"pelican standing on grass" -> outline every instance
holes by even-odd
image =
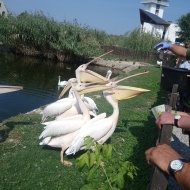
[[[117,81],[115,82],[110,82],[110,83],[106,85],[111,87],[113,88],[103,91],[103,95],[113,108],[113,112],[111,116],[110,116],[89,124],[88,122],[82,127],[80,128],[79,132],[74,139],[69,147],[66,151],[66,155],[74,154],[80,150],[85,148],[84,139],[88,136],[92,137],[94,140],[101,144],[102,144],[110,138],[114,132],[117,125],[119,114],[119,112],[118,101],[131,98],[139,95],[149,91],[145,89],[127,86],[117,86],[117,83],[130,78],[136,76],[147,73],[148,72],[143,72],[145,73],[136,74]]]
[[[55,121],[50,123],[50,125],[47,125],[45,129],[38,138],[44,138],[40,145],[48,145],[48,146],[61,148],[61,152],[60,154],[61,158],[61,162],[66,165],[71,165],[73,164],[63,159],[63,155],[65,150],[67,149],[74,138],[78,132],[77,130],[82,126],[88,121],[90,120],[90,117],[87,109],[77,92],[76,89],[81,84],[77,84],[79,85],[73,89],[74,92],[76,97],[79,102],[80,109],[82,110],[83,114],[83,119],[81,120],[74,119],[68,120],[68,119],[60,121]],[[110,88],[109,86],[105,86],[95,85],[97,86],[93,86],[85,88],[86,89],[79,88],[80,93],[86,93],[100,90],[104,90]],[[95,120],[100,119],[106,116],[105,114],[100,114],[99,116],[94,118]]]

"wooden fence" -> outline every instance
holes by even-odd
[[[176,56],[175,56],[171,54],[167,54],[162,51],[159,53],[153,51],[151,52],[143,53],[140,51],[132,49],[116,46],[102,46],[102,49],[106,52],[113,50],[112,55],[114,55],[118,56],[121,60],[130,61],[139,61],[148,63],[153,64],[155,64],[157,60],[161,59],[162,60],[164,65],[173,67],[175,66],[175,62]]]
[[[127,48],[116,46],[102,46],[103,50],[106,52],[113,50],[112,55],[114,55],[118,56],[121,60],[125,60],[128,61],[132,60],[136,61],[134,60],[150,63],[150,64],[152,63],[156,63],[156,62],[158,59],[158,53],[154,52],[151,52],[143,53],[137,50]]]
[[[147,190],[165,190],[167,189],[169,176],[165,173],[161,171],[158,167],[153,167],[153,170],[150,182],[148,187]],[[172,125],[163,125],[161,130],[158,136],[157,143],[155,144],[165,144],[170,145],[171,143],[171,139],[173,127]],[[167,112],[171,112],[172,109],[174,109],[177,101],[178,96],[177,89],[178,91],[178,86],[176,83],[173,87],[168,108],[166,110]]]
[[[167,190],[168,186],[168,183],[169,175],[163,172],[158,168],[157,167],[153,167],[153,169],[150,182],[148,186],[147,190]],[[172,135],[173,127],[172,125],[163,125],[158,136],[157,143],[155,144],[166,144],[170,146],[171,144],[171,139]],[[174,84],[173,87],[170,97],[169,104],[166,110],[167,112],[171,112],[171,110],[175,110],[177,101],[179,98],[178,88],[178,84]],[[190,135],[189,131],[186,131],[182,130],[183,134],[185,134],[189,135],[189,139],[190,139]],[[190,141],[189,142],[190,144]]]

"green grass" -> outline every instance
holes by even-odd
[[[5,142],[0,143],[0,150],[1,154],[0,159],[0,189],[3,190],[19,189],[24,190],[37,189],[51,190],[56,189],[73,190],[80,189],[86,182],[86,175],[85,171],[78,171],[76,164],[76,158],[83,152],[80,152],[74,156],[65,156],[66,159],[73,162],[73,166],[69,167],[62,165],[60,161],[60,149],[39,146],[39,140],[38,138],[44,127],[40,124],[41,116],[37,114],[22,114],[8,119],[3,122],[0,130],[8,130],[8,137]],[[131,189],[136,190],[146,190],[150,178],[151,168],[146,162],[144,152],[148,148],[155,145],[158,133],[157,127],[155,125],[155,120],[150,110],[154,106],[165,103],[165,96],[164,92],[160,91],[160,83],[161,69],[154,66],[144,67],[130,72],[130,73],[119,76],[119,78],[141,72],[145,69],[150,71],[148,74],[133,78],[123,82],[120,84],[143,88],[151,90],[148,93],[126,100],[119,102],[120,114],[117,127],[114,133],[107,143],[111,143],[116,148],[118,156],[113,158],[112,162],[123,161],[130,161],[139,168],[138,175],[135,179]],[[102,96],[102,93],[90,94],[97,103],[100,113],[105,112],[110,116],[112,109]],[[101,95],[101,98],[98,98],[94,95]]]

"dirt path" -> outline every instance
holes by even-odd
[[[109,60],[99,59],[98,61],[94,62],[95,65],[99,65],[104,66],[110,68],[118,69],[121,70],[126,73],[131,71],[132,70],[136,69],[143,66],[151,66],[151,64],[146,63],[142,62],[138,62],[126,61],[121,61]]]

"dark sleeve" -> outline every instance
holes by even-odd
[[[188,48],[186,54],[186,60],[190,60],[190,48]]]

